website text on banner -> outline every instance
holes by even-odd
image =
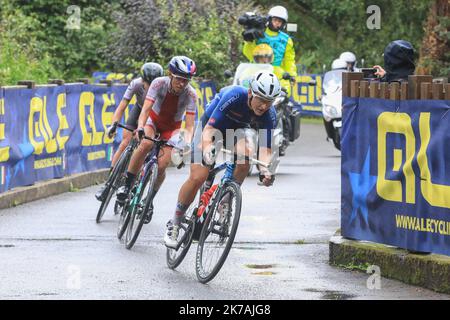
[[[78,84],[68,84],[60,86],[50,86],[33,89],[19,88],[0,88],[0,193],[19,186],[31,185],[38,181],[59,178],[71,174],[91,171],[109,167],[114,150],[120,142],[122,133],[120,129],[114,141],[108,138],[105,132],[112,120],[112,116],[126,90],[127,85],[115,85],[111,86]],[[204,106],[211,100],[215,93],[215,87],[212,82],[196,84],[199,98],[198,119],[203,112]],[[135,102],[134,97],[124,115],[125,121]]]

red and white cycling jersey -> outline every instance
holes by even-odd
[[[152,101],[153,105],[149,115],[150,119],[148,120],[147,125],[154,125],[158,131],[166,131],[180,129],[184,113],[189,114],[195,114],[197,108],[196,104],[197,100],[197,95],[195,90],[189,83],[179,96],[169,92],[170,82],[170,77],[160,77],[153,80],[147,93],[146,100]]]

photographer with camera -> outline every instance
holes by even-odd
[[[255,15],[254,13],[247,13],[240,17],[238,22],[245,27],[243,35],[245,41],[243,49],[243,53],[249,61],[253,61],[253,52],[255,47],[261,44],[267,44],[272,48],[274,55],[272,64],[277,75],[283,75],[286,71],[293,78],[297,76],[297,71],[295,63],[295,52],[292,39],[289,35],[282,31],[286,27],[288,19],[288,13],[285,7],[279,6],[275,6],[269,10],[267,18]]]
[[[375,76],[378,76],[382,82],[397,82],[408,81],[408,76],[414,74],[415,68],[414,56],[415,50],[410,42],[403,40],[396,40],[389,43],[384,50],[384,63],[385,69],[377,64],[372,68],[376,69]]]

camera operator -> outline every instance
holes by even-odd
[[[239,19],[239,23],[245,26],[246,30],[243,32],[244,40],[243,53],[249,61],[253,61],[253,51],[257,45],[265,43],[269,45],[273,50],[274,54],[272,65],[277,69],[281,68],[283,70],[275,70],[276,73],[282,74],[286,71],[292,77],[296,77],[297,73],[295,62],[295,52],[292,39],[289,35],[282,31],[286,27],[288,19],[288,12],[283,6],[275,6],[269,10],[268,17],[266,21],[255,15],[245,15]],[[263,25],[261,22],[265,22]]]

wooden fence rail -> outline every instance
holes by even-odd
[[[430,99],[441,100],[450,100],[450,85],[446,79],[434,79],[428,75],[413,75],[408,77],[408,81],[387,83],[376,80],[366,79],[363,78],[363,73],[353,72],[343,72],[343,97],[363,97],[378,98],[394,100]]]

